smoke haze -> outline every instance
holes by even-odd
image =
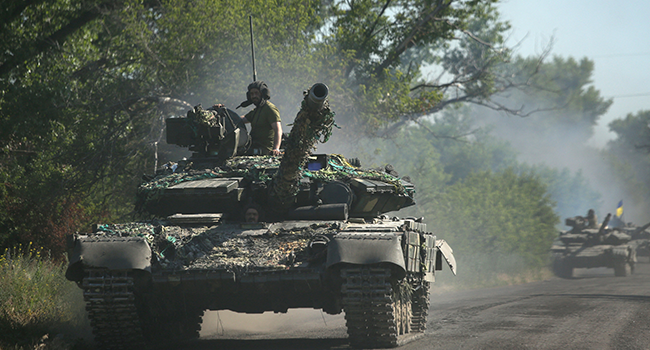
[[[598,216],[602,219],[609,213],[615,214],[617,204],[622,200],[624,204],[624,220],[639,225],[650,220],[647,203],[636,199],[633,193],[628,193],[628,187],[617,175],[611,164],[607,162],[603,150],[588,145],[584,126],[565,126],[551,130],[544,130],[542,121],[543,116],[533,115],[525,118],[508,116],[501,114],[485,112],[480,114],[478,119],[483,126],[493,127],[492,135],[507,141],[518,151],[518,161],[533,165],[546,165],[553,168],[562,169],[567,168],[574,174],[580,171],[594,190],[601,194],[601,199],[599,203],[583,203],[585,212],[569,213],[559,213],[563,218],[578,215],[585,215],[588,208],[594,208]]]

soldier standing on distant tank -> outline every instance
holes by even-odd
[[[270,93],[267,85],[262,81],[256,81],[248,85],[247,101],[243,102],[242,107],[253,103],[256,107],[242,117],[243,121],[251,124],[251,129],[250,134],[252,142],[250,154],[257,155],[266,155],[270,154],[275,156],[280,155],[280,147],[282,136],[282,130],[280,114],[276,106],[269,101],[270,97]]]
[[[587,223],[587,228],[598,228],[598,222],[597,217],[594,210],[593,209],[589,209],[586,217]]]

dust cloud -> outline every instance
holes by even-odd
[[[226,338],[253,337],[258,336],[267,338],[271,335],[279,335],[291,333],[299,330],[301,334],[314,332],[340,333],[341,338],[347,336],[345,332],[345,322],[343,314],[335,315],[330,315],[316,309],[291,309],[286,313],[278,313],[266,312],[262,314],[252,314],[238,313],[227,310],[215,311],[206,311],[204,315],[200,335],[204,338],[210,338],[221,337]]]

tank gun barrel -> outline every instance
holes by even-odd
[[[646,231],[650,226],[650,222],[649,222],[644,225],[640,227],[638,227],[631,233],[632,239],[646,239],[650,238],[650,234]]]
[[[305,94],[300,110],[295,119],[287,140],[287,144],[278,170],[274,176],[269,189],[269,201],[273,209],[280,212],[285,212],[290,209],[294,202],[299,189],[299,184],[302,168],[309,155],[310,151],[321,138],[326,142],[331,134],[331,129],[334,123],[334,113],[330,110],[327,102],[328,88],[325,84],[317,83],[312,86]]]
[[[648,222],[648,223],[642,226],[637,229],[637,232],[640,233],[644,231],[648,228],[650,227],[650,222]]]
[[[609,222],[611,218],[611,213],[608,213],[606,217],[600,227],[598,233],[598,235],[602,235],[605,231],[605,229],[609,223]]]
[[[310,89],[307,95],[307,104],[309,109],[316,111],[320,110],[325,102],[329,94],[329,89],[325,84],[321,83],[315,83]]]

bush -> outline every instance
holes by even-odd
[[[59,332],[67,327],[71,328],[77,326],[83,318],[79,314],[81,298],[80,291],[74,284],[65,279],[65,263],[58,263],[53,261],[48,254],[41,249],[29,245],[6,249],[0,259],[0,348],[11,346],[18,349],[22,346],[31,346],[42,341],[44,337],[53,332]]]

